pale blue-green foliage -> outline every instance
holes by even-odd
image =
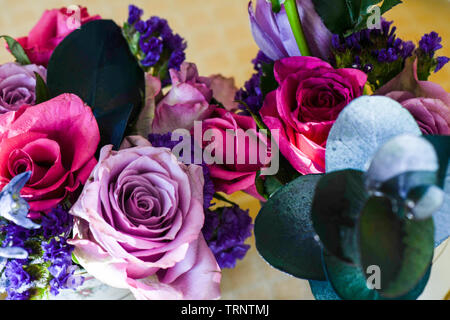
[[[330,132],[327,143],[326,160],[326,173],[352,168],[358,170],[370,172],[366,174],[368,187],[375,187],[387,179],[409,171],[436,171],[438,167],[436,154],[429,143],[420,137],[421,133],[417,123],[408,111],[395,101],[386,97],[370,96],[363,96],[350,103],[341,113]],[[435,246],[439,245],[449,236],[450,228],[450,168],[449,166],[445,183],[443,204],[440,209],[433,215],[436,227],[435,238]],[[317,299],[339,299],[328,281],[310,281],[312,292]],[[400,163],[390,159],[400,152],[404,155],[404,161]],[[398,149],[398,143],[403,143],[402,139],[409,140],[402,153]],[[395,138],[402,135],[408,135],[408,138]],[[434,197],[439,194],[435,192],[428,192]],[[442,203],[442,197],[437,197]],[[379,149],[385,146],[384,151]]]
[[[421,132],[416,122],[410,113],[397,102],[389,98],[380,96],[363,96],[352,101],[340,114],[330,132],[327,143],[326,156],[326,173],[340,170],[351,169],[366,171],[369,167],[371,160],[380,147],[393,138],[399,135],[408,134],[420,136]]]

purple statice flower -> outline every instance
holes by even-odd
[[[141,38],[141,48],[144,53],[145,53],[146,57],[142,60],[141,61],[142,65],[146,67],[151,67],[155,65],[160,59],[161,55],[163,51],[163,43],[161,39],[154,37],[147,41],[143,41]]]
[[[163,86],[170,84],[171,80],[169,74],[169,69],[174,69],[179,70],[181,65],[186,60],[185,52],[187,45],[184,39],[173,31],[166,20],[156,16],[151,17],[145,21],[141,20],[142,10],[134,6],[130,6],[128,22],[140,35],[138,44],[141,51],[139,57],[141,64],[144,68],[166,68],[163,70],[156,70],[160,76]]]
[[[220,267],[221,268],[234,268],[238,259],[243,259],[251,246],[245,244],[246,239],[251,236],[253,227],[252,220],[247,211],[242,210],[237,206],[220,208],[214,211],[205,210],[205,223],[202,232]]]
[[[75,289],[83,284],[85,278],[75,275],[74,273],[78,268],[72,264],[72,254],[74,247],[68,244],[65,239],[58,239],[54,238],[47,242],[42,242],[42,247],[44,252],[43,257],[44,261],[49,262],[51,265],[47,268],[52,278],[49,283],[50,285],[50,292],[54,295],[58,295],[61,289]]]
[[[143,10],[133,5],[129,5],[129,15],[128,22],[131,26],[132,25],[138,21],[139,21],[143,13]]]
[[[386,49],[382,48],[384,49],[378,50],[375,53],[377,56],[378,61],[384,63],[390,63],[395,61],[398,60],[398,56],[396,51],[394,48],[390,48]]]
[[[24,270],[24,266],[21,261],[15,260],[9,260],[6,264],[4,271],[0,280],[1,286],[5,288],[8,300],[27,300],[29,297],[29,290],[32,286],[32,279],[30,275]]]
[[[253,113],[257,114],[261,108],[263,104],[263,94],[261,88],[261,78],[263,75],[263,66],[266,64],[270,64],[274,62],[269,58],[261,51],[259,51],[256,57],[252,62],[254,66],[254,70],[256,71],[249,80],[245,83],[243,88],[242,88],[236,92],[235,101],[241,101],[245,104],[239,104],[239,109],[241,109],[243,114],[248,114],[247,106]]]
[[[450,60],[450,58],[449,58],[445,56],[439,56],[441,57],[437,57],[437,65],[434,71],[436,73],[444,67]]]
[[[201,165],[202,167],[204,179],[204,187],[203,189],[204,203],[203,205],[205,210],[209,208],[213,199],[214,193],[215,195],[215,190],[213,182],[210,176],[209,170],[206,164],[202,163]],[[149,134],[149,140],[154,147],[159,147],[167,148],[171,150],[178,144],[182,141],[181,136],[179,141],[172,141],[172,133],[168,133],[164,134]],[[194,152],[195,144],[192,139],[192,146],[191,150],[192,154],[191,163],[195,163],[194,160]],[[179,155],[182,156],[182,154]]]
[[[42,227],[42,234],[47,240],[53,237],[63,236],[64,237],[68,237],[73,225],[73,217],[65,210],[60,206],[58,206],[50,211],[47,215],[43,216],[41,225]]]
[[[434,31],[428,34],[425,34],[419,42],[419,47],[423,52],[431,57],[434,57],[435,52],[440,49],[442,48],[442,38]]]

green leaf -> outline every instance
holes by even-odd
[[[128,127],[136,120],[142,107],[143,95],[145,91],[144,73],[131,53],[127,42],[122,34],[122,30],[112,20],[97,20],[86,24],[66,37],[55,50],[49,62],[48,69],[47,84],[52,97],[65,93],[73,93],[79,96],[85,103],[91,107],[99,125],[101,137],[100,147],[111,143],[118,148]]]
[[[427,135],[422,137],[424,138],[433,145],[438,156],[439,164],[438,180],[438,184],[440,187],[444,187],[444,182],[446,177],[447,169],[450,165],[450,136]]]
[[[434,246],[434,224],[432,218],[420,220],[399,219],[394,212],[392,203],[387,198],[371,197],[364,209],[359,222],[359,239],[361,259],[361,267],[365,270],[370,266],[379,266],[381,273],[381,287],[378,291],[383,297],[394,298],[405,295],[413,289],[425,275],[432,261]]]
[[[354,170],[344,170],[325,175],[319,182],[316,188],[311,213],[314,228],[319,236],[322,243],[329,252],[343,260],[352,263],[356,261],[358,252],[357,241],[357,228],[359,216],[369,196],[365,189],[363,172]]]
[[[266,98],[267,94],[275,90],[279,87],[279,85],[275,78],[274,73],[274,63],[270,63],[268,64],[263,64],[262,67],[262,75],[260,79],[260,85],[263,97]]]
[[[281,4],[280,0],[270,0],[272,5],[272,11],[275,13],[279,13],[281,9]]]
[[[381,8],[381,13],[382,15],[393,8],[393,7],[397,6],[397,5],[402,3],[402,1],[400,0],[384,0],[382,5]]]
[[[36,104],[39,104],[49,100],[51,98],[49,90],[45,82],[41,76],[36,72],[35,71],[36,83],[35,93],[36,95]]]
[[[16,61],[22,65],[26,65],[31,64],[31,62],[28,57],[23,48],[16,40],[9,36],[3,35],[4,36],[0,36],[0,38],[4,38],[6,41],[10,51],[13,56],[15,57]]]
[[[279,190],[266,202],[256,218],[255,227],[256,248],[265,260],[273,266],[296,277],[315,280],[324,280],[325,276],[322,267],[320,243],[314,239],[315,235],[310,216],[311,205],[315,187],[322,175],[309,175],[300,177]]]
[[[349,35],[356,31],[367,28],[367,20],[371,14],[368,9],[372,6],[381,2],[381,0],[313,0],[314,5],[317,12],[329,30],[333,33],[341,35]],[[381,14],[385,13],[393,7],[402,2],[398,0],[385,0],[381,8]]]
[[[367,287],[367,281],[362,269],[360,267],[346,263],[328,253],[324,252],[323,254],[324,266],[327,277],[334,290],[341,299],[352,300],[415,300],[421,295],[427,284],[431,273],[431,265],[428,269],[426,273],[414,288],[404,295],[391,299],[383,297],[376,291]]]

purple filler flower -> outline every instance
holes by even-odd
[[[248,7],[251,26],[254,39],[262,51],[273,60],[278,60],[285,57],[294,56],[300,56],[301,54],[293,34],[284,8],[278,13],[273,13],[271,4],[265,0],[256,0],[256,9],[253,11],[252,2],[250,2]],[[325,60],[329,59],[332,33],[326,27],[317,13],[311,0],[297,0],[297,4],[300,17],[307,41],[312,54]]]
[[[419,47],[423,52],[431,57],[433,57],[435,52],[443,47],[441,43],[442,39],[435,31],[432,32],[428,34],[425,34],[419,42]]]
[[[450,60],[450,58],[449,58],[445,56],[441,56],[436,59],[437,61],[437,65],[434,71],[436,73],[444,67]]]
[[[16,63],[7,63],[0,66],[0,114],[10,111],[17,111],[23,104],[33,105],[36,99],[35,92],[36,82],[35,73],[38,73],[45,81],[46,77],[46,70],[43,66],[29,65],[23,66]]]
[[[238,259],[243,259],[251,246],[245,244],[246,239],[251,236],[253,227],[252,220],[247,211],[242,210],[237,206],[220,208],[214,211],[205,210],[205,224],[202,231],[206,241],[214,254],[221,269],[226,268],[234,268]]]

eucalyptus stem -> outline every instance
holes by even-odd
[[[299,49],[302,56],[312,56],[306,40],[303,30],[296,2],[296,0],[286,0],[284,4],[288,19]]]

